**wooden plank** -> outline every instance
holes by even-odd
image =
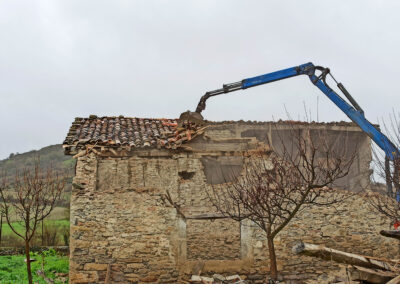
[[[221,219],[230,218],[217,213],[206,213],[204,214],[194,215],[190,216],[186,216],[186,219],[217,219]]]
[[[400,275],[394,278],[385,284],[400,284]]]
[[[377,284],[386,283],[392,279],[396,276],[396,274],[392,272],[373,269],[357,266],[351,266],[351,267],[347,269],[349,270],[351,279],[353,281],[367,281],[368,283],[372,283]]]
[[[387,262],[374,259],[367,258],[367,257],[351,253],[341,251],[318,245],[311,244],[300,242],[293,247],[292,251],[297,254],[309,256],[318,257],[322,259],[330,261],[331,260],[341,263],[360,266],[362,267],[379,269],[386,270],[390,271],[392,266]]]

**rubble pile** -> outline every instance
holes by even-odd
[[[199,283],[210,284],[247,284],[247,283],[244,279],[243,281],[239,275],[224,276],[219,274],[215,274],[211,277],[208,277],[196,275],[192,275],[191,279],[188,281],[191,283],[195,283],[195,284]]]
[[[163,147],[169,149],[175,149],[180,148],[182,144],[191,140],[197,136],[203,134],[206,126],[202,127],[198,124],[194,122],[188,120],[180,121],[180,123],[176,122],[172,123],[168,122],[163,122],[163,125],[172,127],[173,131],[164,136],[165,138],[160,137],[157,141],[158,147]]]

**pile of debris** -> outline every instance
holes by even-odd
[[[161,139],[161,137],[157,139],[157,143],[158,147],[161,147],[169,149],[176,149],[182,146],[182,144],[187,142],[191,140],[197,136],[203,134],[207,126],[202,127],[198,124],[194,122],[187,120],[181,120],[180,123],[176,122],[170,123],[172,122],[163,122],[163,125],[172,127],[173,131],[164,136],[166,137]]]
[[[212,277],[201,276],[205,263],[204,261],[198,261],[194,267],[193,266],[191,278],[187,281],[183,280],[183,283],[204,284],[247,284],[248,282],[244,280],[243,281],[239,275],[224,276],[220,274],[216,274],[212,275]]]
[[[337,282],[337,284],[353,283],[396,284],[400,284],[400,260],[396,259],[389,259],[360,255],[346,252],[318,245],[300,242],[293,247],[292,251],[296,254],[317,257],[325,260],[332,261],[348,265],[346,269],[346,275],[342,275],[343,282]],[[400,239],[400,231],[381,231],[380,234],[384,236],[393,238]]]
[[[246,281],[241,279],[242,278],[238,275],[224,276],[219,274],[215,274],[211,277],[208,277],[196,275],[192,275],[190,282],[191,283],[218,284],[244,284],[248,283]]]

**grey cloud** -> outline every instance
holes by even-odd
[[[22,152],[52,144],[61,143],[74,117],[92,114],[105,115],[126,115],[140,117],[177,117],[183,110],[194,109],[200,97],[208,90],[219,88],[222,84],[312,61],[331,68],[332,72],[351,92],[365,110],[368,118],[375,123],[378,117],[386,117],[389,111],[399,105],[397,77],[399,60],[400,41],[398,35],[400,20],[397,16],[400,4],[396,1],[224,1],[11,1],[0,1],[0,132],[3,139],[0,145],[0,158],[5,158],[12,152]],[[300,77],[211,99],[204,114],[209,120],[268,120],[286,117],[284,107],[296,118],[304,118],[303,101],[310,108],[315,120],[318,97],[318,118],[323,121],[346,120],[345,116],[304,77]]]

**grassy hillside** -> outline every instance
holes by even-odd
[[[57,206],[68,207],[72,178],[74,173],[75,161],[71,156],[64,155],[62,145],[58,144],[45,147],[39,150],[33,150],[25,153],[17,154],[10,154],[9,158],[0,161],[0,173],[3,174],[4,172],[8,180],[12,182],[14,174],[18,170],[29,169],[33,168],[35,159],[39,156],[41,168],[45,169],[49,167],[54,167],[56,170],[65,172],[68,178],[68,183],[65,189],[65,193],[61,201]]]
[[[68,175],[72,175],[75,164],[75,160],[70,156],[64,155],[62,147],[60,144],[45,147],[39,150],[33,150],[25,153],[19,154],[10,154],[9,158],[0,161],[0,172],[5,170],[8,176],[12,176],[17,169],[29,168],[33,167],[35,158],[40,157],[41,166],[45,168],[52,166],[59,170],[67,170]]]
[[[44,234],[45,244],[50,245],[64,245],[67,241],[64,239],[69,237],[69,207],[72,177],[74,173],[75,161],[71,156],[64,155],[62,146],[59,144],[20,154],[11,154],[8,159],[0,160],[0,178],[5,174],[8,180],[12,183],[15,173],[24,169],[32,169],[35,163],[35,159],[39,158],[41,167],[45,170],[46,168],[51,167],[58,171],[64,172],[69,179],[61,199],[51,213],[44,222]],[[3,218],[1,242],[1,246],[13,246],[17,247],[23,245],[22,240],[13,233]],[[42,232],[40,224],[32,243],[38,246],[42,244]],[[20,231],[22,223],[15,222],[21,220],[12,214],[10,218],[16,221],[12,224]],[[0,278],[1,276],[1,268],[0,270]]]

